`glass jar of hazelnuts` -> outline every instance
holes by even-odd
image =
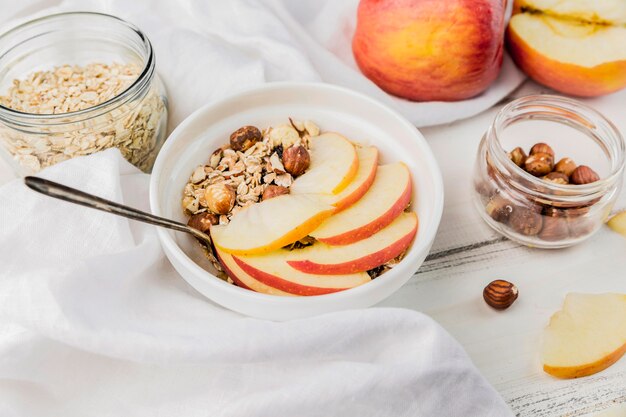
[[[598,112],[573,99],[549,95],[534,95],[518,99],[505,106],[497,115],[479,145],[473,180],[473,200],[482,218],[494,229],[510,239],[529,246],[543,248],[561,248],[576,244],[588,238],[598,230],[609,214],[622,186],[626,147],[623,138],[613,124]]]

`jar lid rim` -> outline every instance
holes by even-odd
[[[549,192],[538,193],[544,195],[553,193],[558,194],[565,200],[568,196],[561,193],[591,196],[597,193],[602,193],[614,183],[620,179],[626,164],[626,144],[622,135],[614,124],[598,111],[578,100],[562,96],[547,94],[535,94],[525,96],[512,101],[500,109],[487,133],[488,137],[495,137],[496,141],[491,139],[488,147],[498,163],[516,172],[527,182],[540,184],[542,188]],[[617,145],[618,156],[616,161],[611,168],[610,174],[593,183],[583,184],[560,184],[544,180],[534,176],[519,167],[509,159],[506,152],[499,142],[498,136],[504,126],[504,120],[508,113],[518,106],[527,104],[563,105],[569,110],[576,108],[589,113],[595,117],[609,130]],[[534,190],[526,189],[531,194],[536,194]],[[523,189],[528,187],[519,184]]]

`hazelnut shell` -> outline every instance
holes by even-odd
[[[494,309],[502,310],[511,306],[515,301],[518,298],[519,292],[515,285],[505,280],[494,280],[485,287],[483,291],[483,297],[486,303]]]
[[[309,168],[310,162],[310,157],[309,153],[303,146],[299,145],[295,145],[288,148],[283,151],[282,161],[285,169],[287,172],[294,176],[298,176],[302,174]]]
[[[231,148],[237,151],[245,151],[251,147],[257,142],[262,141],[262,134],[260,130],[254,126],[244,126],[234,131],[230,136],[230,142]]]

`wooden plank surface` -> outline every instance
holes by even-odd
[[[539,355],[542,331],[550,316],[560,307],[567,292],[626,292],[626,239],[605,228],[590,240],[573,248],[558,250],[529,249],[502,238],[484,224],[470,203],[471,175],[478,143],[499,108],[494,108],[474,118],[444,126],[422,129],[438,159],[444,178],[446,201],[442,222],[430,255],[409,283],[381,305],[416,309],[432,316],[464,346],[478,368],[503,396],[517,416],[585,416],[609,409],[621,416],[626,416],[626,367],[626,358],[605,371],[590,377],[574,380],[558,380],[542,372]],[[510,309],[500,312],[490,309],[482,299],[482,288],[496,278],[508,279],[519,287],[520,297]],[[626,132],[626,91],[607,97],[585,101],[612,119],[622,132]],[[515,94],[524,95],[541,89],[530,82]],[[615,209],[626,209],[626,192],[622,192]]]

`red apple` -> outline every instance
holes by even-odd
[[[515,5],[515,12],[509,24],[507,34],[507,43],[510,54],[520,68],[536,81],[562,93],[579,96],[596,96],[610,93],[626,87],[626,2],[622,0],[604,0],[600,1],[574,0],[556,2],[551,0],[516,0]]]
[[[361,0],[358,9],[356,30],[353,40],[352,47],[355,59],[363,74],[388,93],[415,101],[454,101],[470,98],[484,91],[498,76],[502,62],[506,0]]]

